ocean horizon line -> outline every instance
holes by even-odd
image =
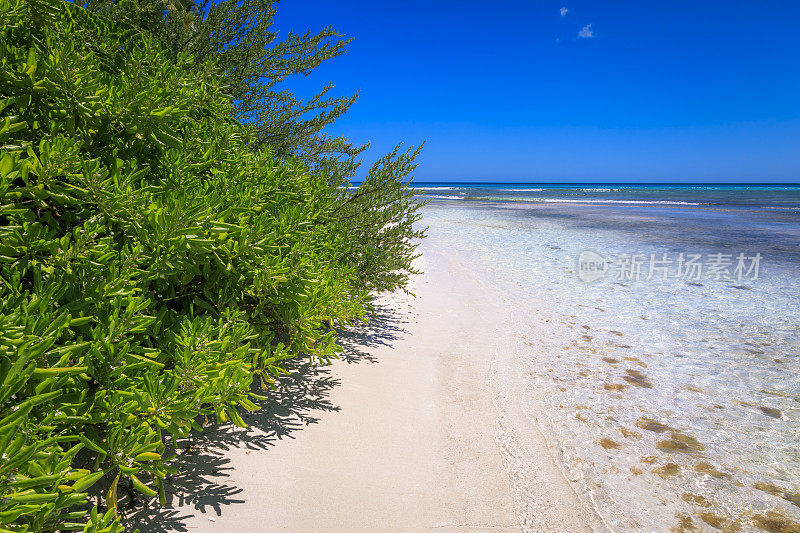
[[[429,181],[411,180],[411,186],[415,188],[448,186],[469,188],[470,187],[500,187],[513,186],[518,187],[522,186],[556,188],[587,187],[655,188],[662,187],[681,188],[800,188],[800,182],[709,182],[654,182],[646,183],[624,182],[541,182],[532,181],[528,182],[474,181],[470,182],[462,181]],[[351,185],[359,185],[364,180],[352,180]]]
[[[454,185],[467,187],[472,186],[534,186],[567,187],[575,186],[586,187],[595,187],[608,186],[640,188],[664,186],[677,187],[745,187],[749,188],[758,187],[762,188],[773,187],[785,187],[800,188],[800,182],[772,182],[768,183],[760,182],[654,182],[646,183],[624,182],[553,182],[535,181],[525,182],[475,181],[471,182],[461,181],[424,181],[414,180],[410,183],[414,186],[421,186]],[[354,181],[351,183],[361,183]]]

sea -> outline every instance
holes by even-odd
[[[514,316],[515,356],[524,384],[520,403],[545,412],[529,414],[556,445],[558,462],[581,496],[613,531],[800,531],[800,186],[740,184],[573,184],[413,183],[420,199],[429,201],[422,212],[431,238],[455,250],[507,297]]]

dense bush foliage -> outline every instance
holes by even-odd
[[[375,166],[355,193],[341,189],[341,177],[292,159],[276,158],[270,150],[255,151],[247,140],[253,131],[232,118],[231,103],[211,57],[201,64],[185,52],[165,51],[160,41],[130,24],[107,20],[61,0],[0,0],[0,473],[0,529],[16,531],[115,531],[120,525],[116,502],[134,491],[163,500],[163,479],[171,471],[167,445],[214,419],[243,426],[241,410],[254,410],[266,397],[252,392],[254,384],[265,388],[282,372],[280,361],[296,355],[325,360],[338,352],[334,330],[363,315],[369,291],[404,287],[412,268],[417,205],[403,180],[413,170],[415,152],[393,153]]]
[[[323,63],[343,54],[349,41],[329,27],[318,33],[289,33],[282,38],[274,26],[277,0],[82,0],[82,4],[90,11],[153,35],[172,58],[182,53],[184,69],[205,68],[205,62],[213,60],[226,93],[232,97],[232,118],[248,124],[246,143],[255,150],[266,145],[277,158],[291,157],[306,164],[309,171],[331,186],[334,216],[325,223],[335,223],[339,233],[351,237],[337,243],[341,259],[351,262],[358,270],[360,287],[372,290],[391,290],[405,286],[415,252],[412,240],[423,235],[412,227],[419,205],[402,179],[414,169],[419,149],[399,153],[399,147],[371,168],[356,194],[348,194],[347,187],[360,170],[360,155],[368,145],[355,145],[346,138],[328,135],[324,129],[349,110],[358,95],[332,97],[333,84],[327,84],[305,101],[285,88],[284,82],[294,76],[306,76]]]
[[[423,235],[412,227],[419,206],[402,179],[413,170],[419,149],[399,154],[399,147],[376,164],[368,173],[356,194],[347,194],[347,186],[360,170],[360,155],[368,145],[355,145],[346,138],[328,135],[324,129],[350,109],[358,95],[332,96],[333,85],[328,83],[306,101],[286,89],[284,82],[294,76],[306,76],[323,63],[343,54],[349,41],[329,27],[317,33],[289,33],[281,38],[274,24],[277,0],[82,0],[88,10],[153,35],[171,57],[183,53],[185,69],[203,68],[208,60],[213,60],[226,91],[232,98],[231,116],[248,124],[247,143],[254,150],[267,145],[276,158],[292,157],[306,164],[311,172],[330,185],[334,191],[333,219],[327,222],[337,224],[336,230],[351,237],[338,243],[340,258],[352,263],[358,270],[360,287],[372,290],[390,290],[405,286],[415,251],[412,240]]]
[[[277,0],[81,0],[86,8],[113,20],[121,21],[154,35],[171,54],[189,52],[195,64],[202,65],[208,58],[213,58],[226,85],[226,92],[233,97],[232,113],[236,119],[253,125],[251,143],[256,147],[269,146],[278,157],[290,155],[311,163],[321,160],[332,161],[343,155],[349,159],[359,154],[366,147],[355,145],[345,138],[328,135],[324,128],[347,112],[356,101],[357,95],[337,96],[333,94],[333,86],[330,82],[305,100],[285,88],[283,82],[293,76],[310,74],[320,65],[345,53],[348,40],[331,28],[326,28],[318,33],[289,33],[280,35],[274,25]]]

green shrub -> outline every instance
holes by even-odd
[[[283,82],[293,77],[307,76],[322,64],[343,55],[350,41],[329,27],[317,33],[289,33],[281,36],[274,25],[278,0],[206,0],[188,1],[156,0],[80,0],[88,10],[127,24],[156,38],[169,53],[191,52],[193,59],[187,62],[186,68],[202,67],[208,59],[214,60],[226,91],[232,98],[231,116],[248,124],[248,143],[255,148],[267,146],[280,158],[293,157],[307,164],[312,172],[331,186],[328,224],[340,237],[337,247],[339,258],[358,269],[358,287],[379,291],[405,288],[416,255],[414,242],[425,233],[415,228],[420,206],[404,179],[415,167],[419,148],[401,153],[398,148],[373,165],[354,194],[350,194],[348,187],[361,168],[360,156],[369,144],[356,146],[346,138],[330,135],[326,128],[347,112],[356,101],[357,95],[338,97],[330,95],[334,85],[327,84],[305,101]]]
[[[231,105],[210,62],[200,67],[186,55],[166,56],[157,40],[123,23],[112,23],[61,0],[0,0],[0,458],[0,529],[16,531],[113,531],[120,527],[116,507],[124,486],[163,500],[163,479],[171,470],[167,443],[200,429],[207,417],[244,426],[240,410],[254,410],[264,397],[251,393],[253,382],[265,388],[282,372],[280,361],[298,354],[322,361],[338,353],[334,329],[363,315],[369,290],[403,287],[411,270],[416,208],[403,179],[413,167],[413,154],[394,155],[377,165],[354,201],[321,168],[312,172],[298,162],[274,160],[269,151],[254,152],[244,143],[248,130],[231,118]],[[364,230],[383,242],[364,242]],[[103,490],[97,505],[87,495]]]

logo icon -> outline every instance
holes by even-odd
[[[595,281],[604,277],[608,269],[608,264],[603,256],[591,250],[584,250],[579,254],[577,263],[577,270],[579,278],[586,283],[590,283]]]

